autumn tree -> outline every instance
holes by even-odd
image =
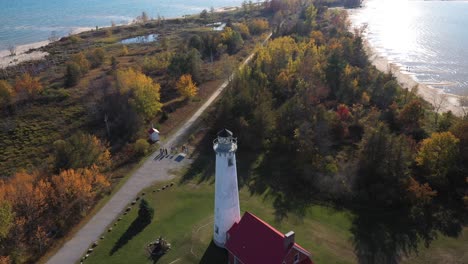
[[[72,169],[62,171],[59,175],[54,175],[51,180],[55,190],[54,195],[55,206],[61,210],[70,212],[81,213],[103,189],[108,187],[110,184],[106,177],[102,174],[101,174],[96,166],[85,169],[80,169],[76,170]]]
[[[443,132],[441,133],[433,133],[430,138],[428,138],[422,141],[421,146],[416,157],[417,164],[423,168],[430,182],[434,183],[434,186],[443,187],[447,182],[447,175],[454,167],[459,157],[459,144],[460,140],[455,137],[451,132]]]
[[[71,56],[71,61],[77,64],[80,68],[81,75],[82,75],[86,74],[89,70],[91,66],[90,63],[83,52],[80,52]]]
[[[0,80],[0,109],[10,104],[14,97],[15,93],[12,87],[8,82],[4,80]]]
[[[408,193],[410,197],[409,198],[415,202],[419,202],[425,204],[429,204],[436,195],[437,197],[437,191],[433,190],[429,185],[428,183],[421,184],[412,177],[410,177],[407,184],[408,184],[407,189]]]
[[[403,107],[398,116],[398,120],[400,125],[403,129],[403,131],[409,134],[413,134],[413,137],[418,135],[414,134],[420,130],[421,130],[421,123],[424,117],[424,108],[420,99],[414,99]]]
[[[269,29],[269,24],[267,20],[265,19],[252,19],[248,24],[249,32],[254,35],[258,35],[264,32]]]
[[[59,140],[54,142],[55,158],[55,167],[57,171],[64,169],[69,169],[88,168],[96,165],[103,169],[108,168],[111,162],[110,157],[110,153],[105,144],[103,143],[95,136],[80,132],[73,135],[69,138],[65,140]]]
[[[227,50],[229,54],[233,54],[237,52],[243,46],[244,42],[240,33],[230,27],[226,27],[222,33],[221,38],[223,42],[227,47]]]
[[[28,73],[24,73],[21,77],[17,77],[15,83],[15,91],[22,99],[29,98],[33,98],[43,90],[43,86],[42,85],[37,77],[33,77]]]
[[[181,76],[176,85],[177,89],[181,95],[182,96],[186,98],[192,98],[197,95],[198,91],[198,89],[194,82],[193,83],[192,76],[189,74],[185,74]]]
[[[130,95],[129,102],[136,111],[138,113],[142,115],[144,119],[151,119],[161,110],[162,106],[160,99],[160,85],[154,82],[151,78],[140,72],[130,69],[125,70],[118,70],[116,76],[116,85],[121,94],[129,93]]]

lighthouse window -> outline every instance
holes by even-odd
[[[219,234],[219,230],[218,226],[215,226],[215,233],[218,234]]]
[[[229,168],[231,166],[233,166],[233,160],[234,159],[230,158],[228,160],[228,164]]]

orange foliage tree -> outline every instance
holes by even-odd
[[[29,73],[25,73],[21,77],[17,77],[15,83],[15,89],[16,93],[20,96],[20,99],[33,98],[39,93],[43,90],[43,87],[39,80],[39,78],[32,77]]]

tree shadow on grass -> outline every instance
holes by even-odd
[[[457,213],[447,208],[443,208],[434,214],[424,215],[424,213],[416,214],[408,207],[403,206],[391,209],[379,208],[375,206],[371,208],[359,208],[353,210],[355,217],[352,224],[351,230],[355,252],[359,263],[368,264],[376,263],[391,264],[400,263],[403,257],[414,253],[418,254],[418,247],[422,242],[427,248],[436,237],[439,232],[443,235],[454,237],[458,237],[462,230],[462,225],[458,220]]]
[[[220,248],[215,245],[213,241],[212,240],[210,244],[208,247],[200,260],[199,264],[210,264],[227,263],[228,261],[227,251],[224,249]]]
[[[147,226],[152,222],[150,221],[145,220],[140,217],[137,217],[131,224],[127,230],[121,236],[110,251],[110,255],[112,255],[128,243],[131,239],[137,235]]]

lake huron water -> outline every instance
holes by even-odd
[[[366,0],[362,9],[352,12],[350,17],[353,25],[360,25],[367,24],[366,37],[372,47],[376,49],[379,54],[387,57],[390,61],[399,65],[401,70],[406,71],[418,82],[428,84],[434,87],[444,89],[445,92],[462,95],[468,95],[468,1],[419,1],[397,0]]]
[[[243,0],[0,0],[0,50],[5,50],[11,45],[17,46],[47,40],[54,30],[59,37],[84,28],[95,28],[95,26],[110,26],[112,21],[118,24],[125,24],[132,21],[144,11],[151,17],[163,16],[167,18],[197,13],[205,9],[233,6],[240,6]]]

